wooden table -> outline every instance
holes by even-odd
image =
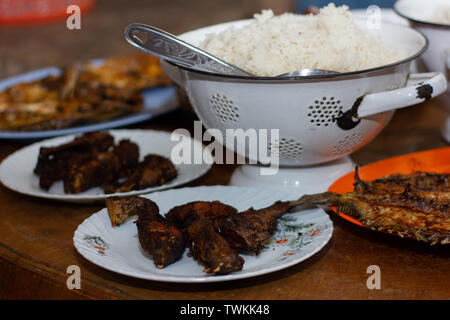
[[[72,243],[73,232],[82,221],[103,207],[98,205],[78,205],[48,201],[20,195],[0,186],[0,298],[65,299],[91,298],[96,299],[255,299],[448,299],[450,295],[449,285],[450,279],[449,248],[440,246],[431,247],[425,244],[363,229],[332,215],[335,230],[331,240],[321,251],[306,261],[284,270],[251,279],[211,284],[178,284],[139,280],[104,270],[81,257],[76,251]],[[398,112],[377,138],[351,157],[360,165],[394,156],[416,151],[449,146],[441,137],[439,130],[447,115],[441,108],[445,102],[434,100]],[[18,61],[19,69],[0,69],[4,76],[47,65],[69,63],[76,59],[84,60],[105,55],[105,47],[116,55],[129,52],[123,43],[114,47],[110,42],[117,41],[109,32],[104,38],[83,39],[80,35],[62,41],[56,49],[68,54],[60,54],[46,47],[32,55],[27,54],[26,45],[18,45],[16,54],[0,45],[0,57],[13,62]],[[191,27],[238,18],[247,13],[239,11],[241,1],[216,2],[228,10],[215,12],[198,1],[190,1],[184,19],[167,13],[174,10],[173,1],[161,2],[156,0],[157,6],[147,13],[174,33]],[[101,1],[97,13],[92,13],[85,26],[91,23],[97,35],[111,28],[118,33],[126,23],[117,16],[122,4],[130,1],[111,1],[112,9]],[[180,110],[134,127],[171,131],[178,128],[192,129],[193,116]],[[190,185],[226,185],[235,166],[215,165],[208,174]],[[66,288],[67,266],[76,264],[81,268],[81,290],[70,290]],[[370,290],[366,288],[367,268],[370,264],[381,267],[381,290]],[[32,32],[32,36],[48,40],[60,31],[58,25],[40,27],[41,33]],[[0,141],[0,160],[23,145],[19,143]],[[18,28],[9,31],[0,30],[0,39],[10,43],[22,31]],[[143,1],[138,8],[122,13],[128,17],[142,17],[126,21],[143,21]],[[50,33],[50,37],[42,36],[43,32]],[[94,49],[88,45],[98,43]],[[181,7],[183,2],[175,2]],[[72,47],[69,42],[78,44]],[[69,47],[76,51],[70,53]]]
[[[20,195],[0,186],[0,298],[63,298],[206,299],[446,299],[450,298],[448,286],[450,278],[449,248],[440,246],[431,247],[425,244],[363,229],[332,215],[335,230],[331,240],[320,252],[304,262],[284,270],[251,279],[211,284],[176,284],[139,280],[117,274],[100,268],[81,257],[76,251],[72,243],[73,232],[82,221],[103,207],[96,205],[76,205],[37,199]],[[414,151],[447,146],[440,136],[439,129],[445,114],[438,107],[438,101],[433,101],[404,110],[398,111],[391,122],[377,138],[352,156],[353,160],[362,165],[377,160]],[[138,126],[162,130],[171,130],[181,127],[191,129],[194,118],[189,114],[180,110]],[[215,165],[208,174],[190,185],[205,185],[226,184],[235,166]],[[370,290],[366,288],[367,267],[374,264],[381,267],[382,290]],[[81,268],[82,286],[80,290],[67,290],[67,267],[74,264]],[[0,158],[23,146],[15,143],[0,142]]]

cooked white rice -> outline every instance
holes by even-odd
[[[283,73],[308,68],[316,68],[346,72],[361,70],[384,65],[403,59],[402,54],[382,44],[380,40],[358,28],[353,21],[353,17],[347,6],[337,7],[332,3],[321,9],[319,15],[309,15],[305,16],[289,13],[275,16],[271,10],[263,10],[261,14],[254,14],[255,20],[241,28],[231,27],[220,33],[207,35],[199,47],[251,73],[261,76],[273,76]]]

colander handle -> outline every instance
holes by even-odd
[[[392,110],[406,107],[417,104],[430,99],[443,93],[447,90],[447,81],[444,75],[439,72],[434,72],[430,73],[421,73],[411,74],[406,87],[390,91],[370,94],[364,96],[357,100],[354,107],[354,117],[359,118],[364,118],[376,114]]]

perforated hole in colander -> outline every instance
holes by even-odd
[[[223,123],[232,123],[236,122],[239,118],[239,109],[232,100],[228,98],[224,95],[218,93],[211,96],[209,100],[211,109],[214,113],[216,117]]]
[[[276,147],[270,143],[269,146],[270,154],[272,155],[274,153],[278,153],[279,157],[282,158],[286,158],[297,157],[303,153],[303,147],[301,143],[293,139],[283,138],[280,139],[275,141],[278,142],[278,148],[274,148]]]
[[[338,100],[334,97],[323,97],[316,100],[308,107],[308,118],[310,123],[315,125],[319,127],[322,126],[326,127],[330,125],[330,123],[335,122],[343,108],[340,100]]]
[[[332,152],[334,154],[341,154],[349,152],[353,150],[361,143],[363,139],[363,135],[360,133],[355,133],[351,135],[349,135],[338,141],[338,143],[333,147]]]

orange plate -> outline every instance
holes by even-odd
[[[391,174],[406,174],[420,171],[438,173],[450,173],[450,147],[436,149],[413,153],[379,161],[359,168],[358,173],[362,180],[370,181]],[[337,180],[330,186],[329,191],[339,193],[344,193],[353,191],[354,177],[354,172],[350,172]],[[360,221],[348,215],[341,212],[337,212],[339,216],[351,222],[360,226],[364,226]],[[330,208],[336,212],[336,207]]]

